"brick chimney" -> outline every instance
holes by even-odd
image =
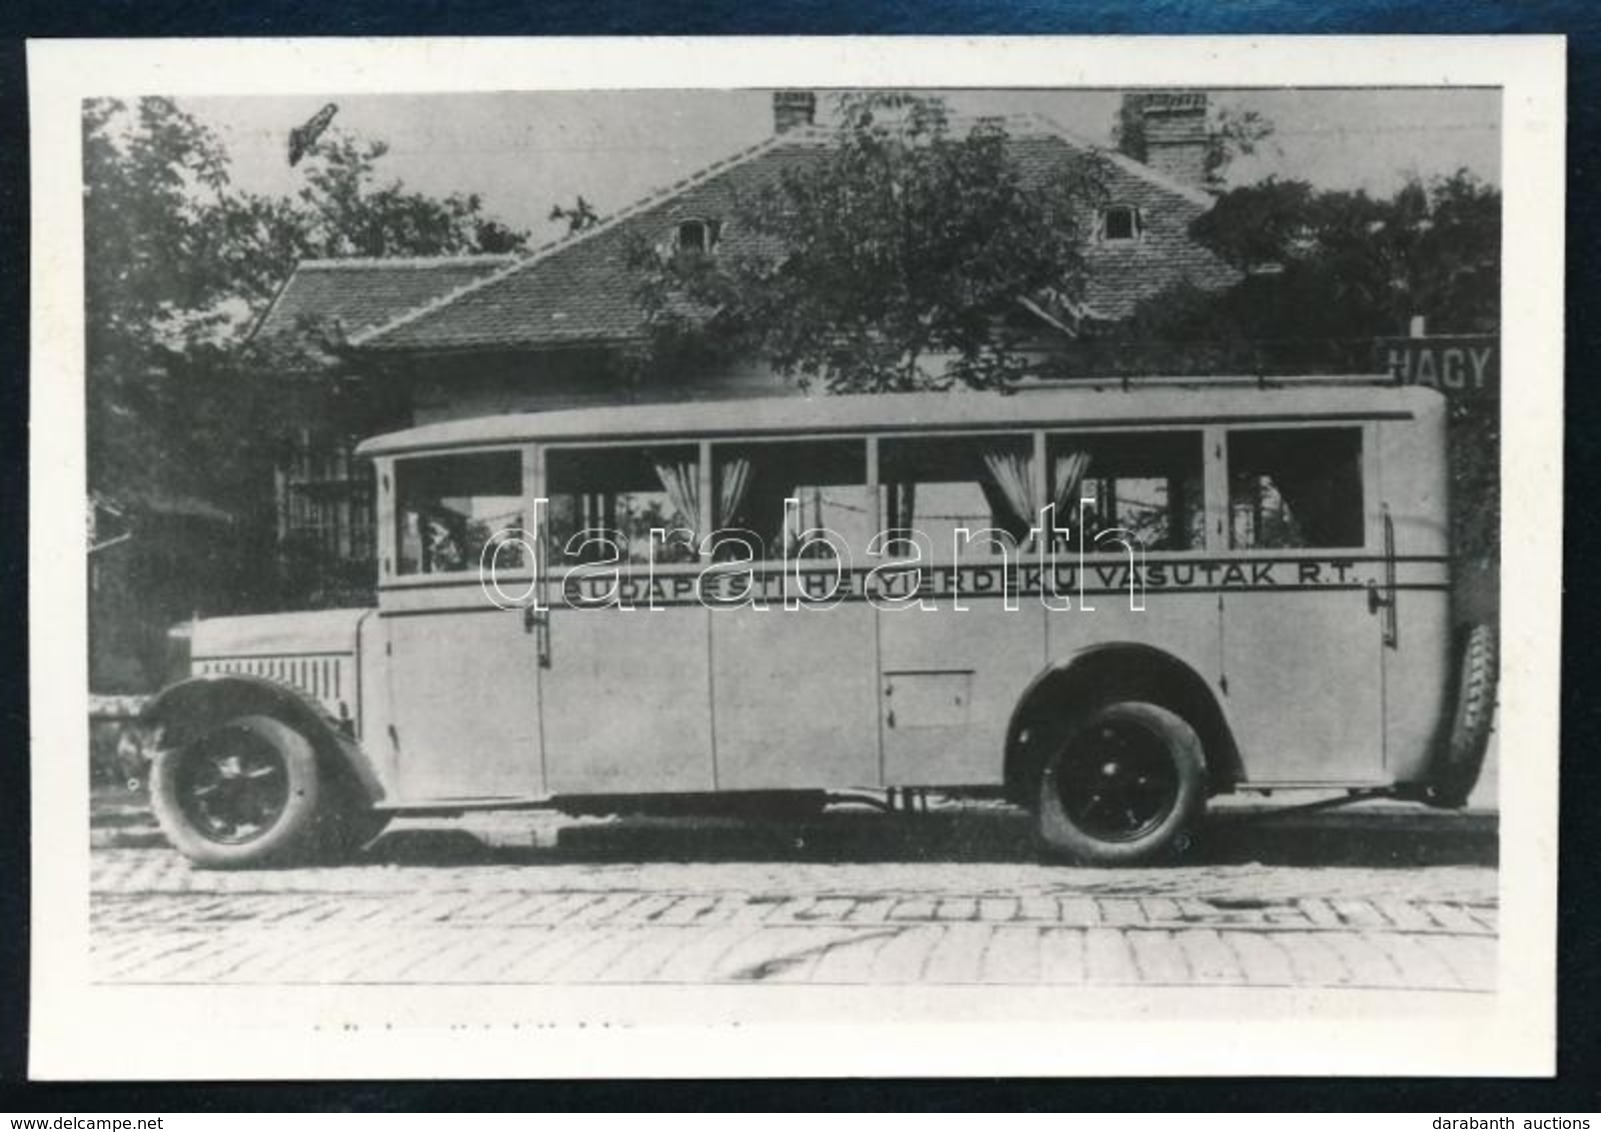
[[[1138,124],[1135,137],[1130,138],[1129,154],[1161,173],[1191,186],[1202,187],[1206,181],[1206,159],[1209,146],[1207,123],[1208,95],[1199,91],[1130,92],[1124,96],[1124,122]]]
[[[812,91],[790,90],[774,91],[772,98],[774,129],[776,133],[782,133],[794,128],[814,125],[817,97]]]

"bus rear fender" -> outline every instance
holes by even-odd
[[[354,788],[370,803],[382,802],[384,791],[375,771],[354,738],[316,703],[292,687],[257,676],[233,673],[195,676],[166,687],[146,708],[141,719],[148,725],[161,727],[159,747],[169,749],[185,746],[235,716],[255,714],[269,715],[296,729],[312,743],[324,772]]]
[[[1219,703],[1207,683],[1193,668],[1170,654],[1149,645],[1125,642],[1111,642],[1088,647],[1070,658],[1050,666],[1034,678],[1014,709],[1007,733],[1004,780],[1007,799],[1020,804],[1027,804],[1038,766],[1074,718],[1095,705],[1113,700],[1139,700],[1163,706],[1186,720],[1196,732],[1204,747],[1211,793],[1226,793],[1245,776],[1238,749]]]

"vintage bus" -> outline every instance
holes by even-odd
[[[1133,383],[1116,388],[776,399],[629,406],[489,417],[422,426],[367,441],[379,498],[377,608],[211,619],[194,628],[190,676],[154,700],[153,805],[172,844],[204,866],[256,865],[354,851],[395,815],[523,806],[586,813],[721,809],[795,815],[845,797],[998,795],[1028,809],[1046,856],[1113,865],[1167,855],[1220,792],[1328,790],[1460,806],[1476,780],[1489,732],[1496,665],[1491,627],[1452,623],[1445,406],[1437,392],[1365,381]]]

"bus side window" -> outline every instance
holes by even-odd
[[[714,556],[765,559],[836,557],[828,540],[809,538],[802,547],[800,535],[822,528],[838,538],[854,557],[864,553],[873,533],[873,502],[867,486],[865,441],[804,441],[714,445],[714,509],[716,530]],[[788,499],[796,500],[796,517],[786,531],[784,505]]]
[[[1364,545],[1362,469],[1362,434],[1359,428],[1301,428],[1231,430],[1228,440],[1228,465],[1231,547],[1247,549],[1352,548]]]
[[[1120,532],[1149,551],[1186,551],[1202,546],[1204,529],[1203,441],[1200,432],[1155,431],[1139,433],[1052,435],[1048,440],[1050,479],[1057,509],[1057,526],[1069,530],[1071,544],[1083,526],[1084,546],[1088,552],[1123,553],[1116,543],[1096,541],[1098,535]]]
[[[523,527],[522,465],[520,452],[495,452],[403,459],[395,464],[397,573],[404,575],[477,571],[485,544],[501,531]],[[525,565],[517,543],[507,543],[496,561],[500,569],[514,569]]]
[[[1039,513],[1040,501],[1035,498],[1032,437],[1026,436],[973,437],[885,440],[880,444],[880,471],[883,526],[890,533],[916,531],[925,537],[935,562],[998,557],[1004,544],[1009,550],[1024,547]],[[971,534],[965,539],[956,532],[965,528]],[[980,531],[998,532],[985,537]]]
[[[546,532],[551,564],[559,566],[608,561],[612,556],[603,539],[615,543],[622,552],[622,561],[635,564],[697,561],[699,497],[699,463],[696,445],[546,449]],[[668,534],[652,540],[651,529],[660,529]]]

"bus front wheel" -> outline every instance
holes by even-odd
[[[1036,837],[1045,858],[1101,865],[1128,865],[1148,862],[1165,855],[1200,816],[1206,797],[1206,772],[1203,745],[1187,721],[1159,705],[1138,701],[1118,701],[1098,707],[1079,720],[1041,766],[1035,810]]]
[[[321,802],[321,783],[315,754],[308,739],[286,723],[263,714],[234,717],[183,747],[161,751],[154,761],[150,788],[152,808],[170,843],[198,866],[211,868],[250,867],[283,863],[301,856],[311,837]]]

